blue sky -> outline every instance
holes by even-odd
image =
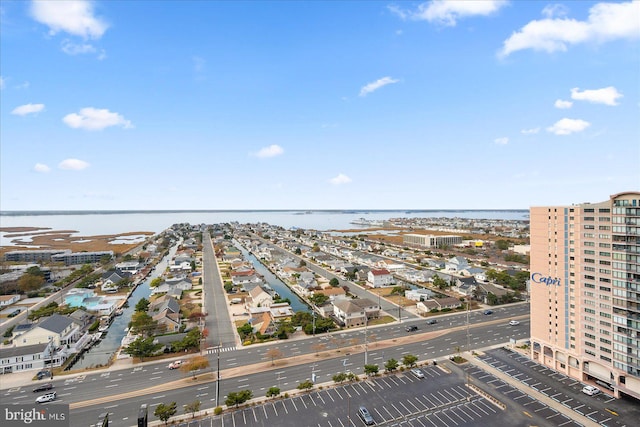
[[[640,2],[448,1],[429,2],[337,1],[314,2],[146,1],[2,1],[0,19],[1,131],[0,210],[243,209],[525,209],[531,206],[603,201],[616,192],[640,189]]]

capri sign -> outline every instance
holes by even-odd
[[[554,278],[550,276],[543,276],[542,274],[535,272],[537,273],[532,273],[531,278],[532,281],[536,283],[541,283],[550,286],[554,285],[559,286],[561,285],[561,280],[558,278]]]

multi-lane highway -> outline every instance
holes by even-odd
[[[91,425],[100,413],[109,412],[112,426],[127,426],[135,424],[135,415],[141,404],[146,403],[153,410],[157,404],[177,401],[178,407],[200,399],[203,408],[215,407],[215,370],[218,354],[208,354],[212,367],[195,382],[185,373],[167,368],[168,362],[142,364],[134,368],[74,376],[54,381],[59,402],[71,404],[72,425]],[[316,375],[318,382],[330,382],[333,375],[348,370],[357,374],[363,373],[364,357],[364,331],[356,330],[297,340],[286,341],[220,353],[221,379],[219,383],[221,406],[228,392],[246,389],[252,390],[256,397],[263,396],[269,387],[278,386],[284,391],[296,388],[299,383]],[[405,354],[415,354],[421,362],[444,357],[466,349],[467,337],[466,312],[442,317],[437,325],[427,325],[424,320],[410,322],[419,326],[418,332],[406,333],[404,324],[396,324],[367,329],[368,339],[375,333],[375,340],[368,345],[368,363],[378,364],[381,368],[386,360],[394,358],[400,361]],[[496,309],[493,315],[484,315],[480,312],[471,312],[468,340],[472,349],[485,347],[506,342],[512,339],[525,339],[529,336],[528,305],[518,304]],[[2,391],[2,399],[17,403],[34,401],[31,385]],[[278,347],[284,356],[273,367],[265,353],[271,347]],[[302,356],[316,353],[318,342],[326,346],[311,362]],[[515,318],[522,322],[517,326],[508,326],[508,321]]]

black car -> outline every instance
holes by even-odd
[[[44,383],[46,384],[42,384],[33,389],[33,392],[38,392],[51,390],[54,387],[52,383]]]
[[[483,314],[485,315],[489,315],[493,314],[493,311],[491,310],[485,310]]]
[[[430,325],[437,324],[437,320],[435,319],[428,319],[426,323]]]
[[[51,372],[47,370],[42,370],[37,373],[37,378],[38,380],[42,380],[44,378],[51,377]]]
[[[418,329],[418,327],[414,325],[410,325],[412,326],[408,326],[405,328],[407,332],[417,331]]]

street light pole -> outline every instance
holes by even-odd
[[[368,330],[367,325],[368,327],[368,317],[365,309],[365,330],[364,345],[365,351],[364,360],[364,364],[367,365],[368,363],[368,344],[367,339],[368,335],[367,334]]]

